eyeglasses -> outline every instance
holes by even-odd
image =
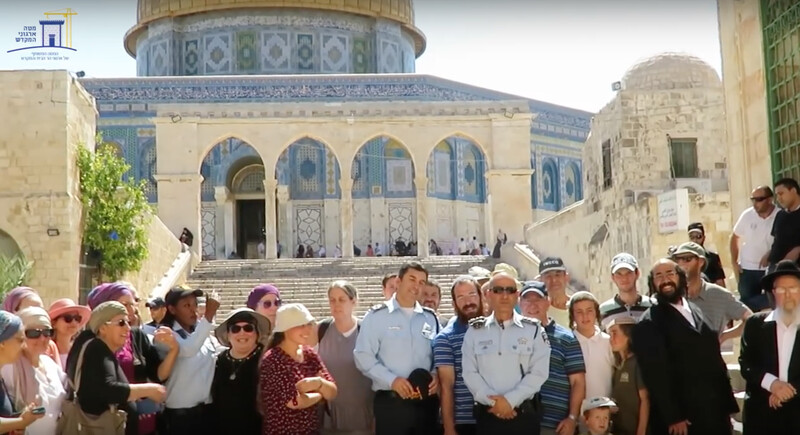
[[[121,319],[115,322],[111,321],[105,322],[106,324],[111,325],[115,325],[121,327],[127,327],[131,325],[127,319]]]
[[[774,293],[777,294],[783,295],[788,293],[791,294],[795,294],[800,293],[800,287],[778,287],[774,288]]]
[[[60,318],[64,320],[67,323],[71,323],[74,321],[80,323],[81,323],[83,319],[81,315],[79,314],[66,314],[60,317]]]
[[[513,294],[517,292],[517,287],[515,286],[510,286],[504,287],[500,286],[496,286],[491,288],[491,291],[496,294],[506,293],[507,294]]]
[[[687,263],[691,262],[695,259],[697,258],[697,257],[690,255],[688,256],[679,256],[673,257],[676,262],[683,263]]]
[[[273,305],[273,303],[275,307],[280,307],[281,305],[281,300],[279,299],[275,301],[269,301],[269,300],[261,302],[264,309],[270,309]]]
[[[765,200],[770,198],[770,196],[760,196],[756,197],[750,197],[750,200],[753,202],[761,202]]]
[[[476,292],[470,292],[470,293],[462,295],[456,296],[455,299],[457,301],[462,301],[474,298],[476,298],[480,295]]]
[[[674,270],[670,270],[664,273],[658,273],[653,275],[654,280],[661,280],[667,278],[672,278],[678,275],[676,271]]]
[[[54,333],[54,329],[25,329],[25,336],[30,339],[37,339],[43,336],[48,338],[52,337]]]
[[[243,331],[247,333],[253,333],[255,330],[255,326],[252,324],[247,323],[249,324],[240,325],[236,324],[230,326],[229,328],[229,332],[235,334],[239,333],[239,332]]]

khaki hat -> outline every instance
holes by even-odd
[[[678,246],[678,248],[671,255],[672,259],[673,258],[680,255],[687,254],[691,254],[697,256],[695,257],[706,259],[706,252],[704,248],[698,244],[694,242],[687,242]]]
[[[100,304],[93,309],[88,325],[90,330],[96,334],[101,326],[115,317],[121,315],[127,316],[127,308],[119,302],[115,301],[108,301]]]
[[[498,263],[493,270],[490,275],[491,277],[500,273],[506,273],[516,280],[520,279],[517,270],[512,266],[506,263]]]
[[[284,332],[292,328],[305,325],[314,322],[315,318],[303,304],[296,303],[292,303],[281,306],[277,311],[274,332]]]
[[[491,273],[489,270],[479,266],[473,266],[468,270],[468,274],[472,277],[477,280],[490,279]]]

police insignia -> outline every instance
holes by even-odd
[[[475,329],[479,329],[485,326],[486,321],[486,317],[478,317],[471,319],[469,322],[469,326],[475,328]]]
[[[387,308],[387,305],[384,303],[380,303],[375,305],[374,305],[370,308],[369,312],[373,312],[381,310]]]
[[[546,345],[550,346],[549,339],[548,339],[546,331],[542,328],[540,332],[543,341]]]

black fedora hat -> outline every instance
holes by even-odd
[[[765,291],[770,292],[773,290],[773,284],[775,279],[781,276],[793,276],[800,279],[800,269],[794,261],[790,260],[783,260],[776,264],[776,267],[774,271],[764,276],[761,280],[761,286]]]

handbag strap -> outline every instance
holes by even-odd
[[[84,358],[84,354],[87,347],[91,342],[96,339],[92,338],[85,343],[84,344],[81,349],[78,357],[75,375],[74,385],[71,379],[70,381],[73,391],[74,397],[77,401],[78,391],[80,386],[82,367],[83,362]]]

